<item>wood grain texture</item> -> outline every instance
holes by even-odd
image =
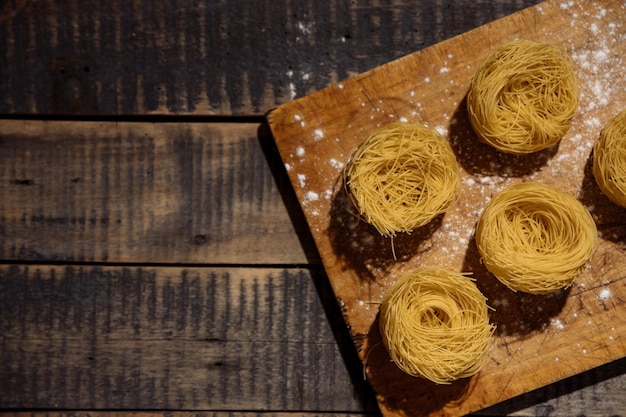
[[[0,267],[0,408],[96,410],[200,410],[367,411],[355,395],[354,386],[335,340],[316,288],[314,271],[298,269],[214,268],[143,268],[15,265]]]
[[[7,196],[0,201],[0,255],[1,259],[52,261],[87,261],[179,263],[241,263],[258,264],[305,263],[314,253],[303,251],[257,134],[259,124],[143,123],[92,122],[50,122],[1,120],[0,125],[0,195]]]
[[[340,311],[319,319],[320,300],[314,296],[307,270],[271,270],[253,269],[242,275],[237,268],[186,269],[162,267],[130,268],[107,268],[84,266],[3,266],[0,287],[0,331],[3,349],[0,357],[17,367],[6,380],[8,368],[2,368],[0,397],[27,402],[20,408],[37,405],[54,410],[53,401],[72,409],[84,406],[85,412],[68,412],[64,415],[91,415],[91,399],[114,409],[179,404],[181,409],[238,407],[239,397],[252,391],[251,386],[227,384],[221,401],[200,399],[208,382],[177,383],[191,366],[187,360],[228,362],[234,366],[213,366],[225,381],[240,381],[241,367],[260,369],[260,378],[281,382],[279,362],[292,364],[304,356],[298,349],[284,349],[284,341],[268,340],[266,344],[256,339],[264,328],[261,323],[288,321],[283,303],[301,303],[298,308],[317,311],[314,316],[324,328],[312,344],[322,344],[325,348],[307,347],[316,364],[319,370],[338,366],[337,389],[333,391],[338,398],[329,402],[328,409],[344,410],[345,400],[369,392],[357,382],[346,382],[342,367],[351,361],[349,352],[338,358],[337,350],[353,349],[350,341],[342,340],[337,346],[327,326],[344,326]],[[150,192],[137,192],[145,168],[139,160],[161,160],[150,156],[159,145],[141,145],[144,135],[174,141],[179,130],[171,125],[154,124],[47,122],[11,122],[12,128],[3,120],[3,133],[12,132],[0,145],[4,156],[3,207],[29,208],[42,199],[23,198],[24,189],[42,186],[43,207],[62,207],[78,203],[102,211],[101,178],[105,176],[99,162],[88,165],[94,178],[84,175],[82,191],[68,194],[63,188],[79,176],[82,154],[89,154],[94,161],[115,160],[117,154],[138,165],[129,167],[133,180],[108,194],[146,199]],[[485,412],[497,416],[519,411],[545,397],[547,403],[530,407],[523,416],[551,407],[567,416],[567,410],[591,411],[590,404],[598,411],[594,398],[604,398],[604,411],[620,403],[624,378],[579,390],[575,383],[558,384],[533,395]],[[18,233],[6,235],[12,227],[5,222],[0,236],[8,243],[26,235],[32,245],[46,245],[50,235],[56,242],[56,260],[69,259],[76,250],[97,247],[104,233],[91,231],[80,238],[72,237],[71,221],[59,220],[60,216],[32,224]],[[197,133],[206,143],[228,148],[232,140],[243,153],[234,160],[261,158],[259,149],[242,151],[256,141],[253,126],[212,125],[202,129],[185,125],[183,131]],[[250,361],[250,349],[240,345],[239,333],[251,333],[246,342],[267,356],[261,365]],[[229,167],[225,153],[211,163],[202,162],[210,172],[202,175],[213,179],[217,170]],[[322,395],[317,386],[301,381],[301,398],[316,398]],[[320,302],[323,308],[333,308],[334,298],[328,289]],[[124,249],[135,254],[148,250],[139,238],[135,246]],[[610,369],[586,378],[589,384],[608,377]],[[259,393],[268,391],[262,379],[251,380]],[[209,322],[208,304],[217,304],[214,321]],[[260,236],[250,234],[244,247],[258,243]],[[245,182],[259,175],[255,169],[245,172]],[[95,384],[102,389],[100,397],[87,392]],[[31,156],[20,163],[9,160],[19,154]],[[304,250],[297,242],[280,250]],[[107,177],[120,169],[110,161]],[[237,336],[219,341],[215,334],[233,334]],[[269,406],[255,398],[258,411]],[[226,238],[219,243],[226,252],[230,241]],[[248,279],[250,274],[258,276],[257,286]],[[284,401],[295,405],[296,400],[276,400],[272,406]],[[248,165],[260,167],[266,162],[259,160]],[[287,288],[294,275],[299,283]],[[208,415],[230,415],[230,412],[212,412]],[[192,216],[186,211],[179,216],[184,220]],[[148,207],[152,205],[148,200],[136,204]],[[275,182],[287,181],[280,173]],[[167,181],[179,183],[173,174]],[[170,395],[162,394],[169,383]],[[238,262],[248,261],[237,254]],[[99,353],[100,362],[90,352]],[[79,383],[85,387],[72,391]],[[254,189],[247,186],[246,196]],[[178,394],[171,393],[180,384]]]
[[[581,4],[550,1],[402,58],[275,109],[269,116],[270,125],[319,249],[325,267],[348,322],[385,415],[462,415],[623,357],[626,350],[626,325],[623,302],[626,298],[626,227],[623,209],[612,204],[597,190],[589,169],[589,152],[603,124],[626,104],[621,93],[626,87],[626,79],[621,71],[626,25],[623,2],[607,1]],[[495,310],[490,318],[498,327],[496,342],[483,373],[444,387],[417,381],[401,373],[391,362],[380,340],[377,321],[378,307],[386,292],[400,275],[420,265],[437,265],[471,273]],[[474,226],[482,209],[494,194],[511,184],[522,181],[538,181],[553,184],[577,196],[593,213],[602,239],[587,269],[572,288],[541,299],[507,291],[482,265],[473,236]],[[498,153],[478,141],[469,124],[464,99],[470,79],[483,58],[498,44],[520,37],[560,45],[571,55],[580,86],[580,107],[569,131],[558,146],[528,158],[512,158]],[[395,259],[391,243],[358,218],[342,187],[342,166],[356,147],[377,128],[391,121],[424,122],[447,135],[461,166],[462,191],[454,207],[430,225],[394,239]]]
[[[376,416],[376,413],[360,413],[330,412],[318,413],[296,412],[266,412],[262,411],[256,412],[234,412],[230,411],[198,412],[177,411],[163,412],[146,412],[142,411],[128,412],[100,411],[83,410],[79,411],[27,412],[4,412],[0,411],[0,416],[5,417],[120,417],[124,416],[135,417],[293,417],[297,416],[302,417],[311,417],[323,415],[325,417],[355,417]]]
[[[138,114],[155,113],[238,114],[262,113],[278,105],[437,42],[533,4],[537,0],[505,0],[497,2],[466,0],[454,2],[422,0],[418,1],[396,0],[383,4],[371,0],[322,2],[307,0],[220,1],[208,2],[135,0],[131,1],[64,0],[24,1],[3,1],[0,8],[0,113]]]
[[[352,354],[355,345],[336,330],[344,324],[309,242],[299,208],[294,209],[282,162],[257,137],[256,127],[206,123],[154,123],[116,123],[116,115],[171,114],[259,114],[288,101],[537,2],[528,0],[456,1],[357,0],[352,2],[297,0],[227,2],[189,1],[0,0],[0,114],[109,114],[113,123],[0,122],[0,258],[11,263],[0,265],[0,408],[14,403],[14,412],[0,412],[2,416],[118,416],[155,417],[348,416],[377,415]],[[610,415],[622,413],[626,374],[622,360],[489,408],[480,415]],[[308,262],[313,268],[267,268],[265,264]],[[209,268],[172,266],[178,262],[232,264]],[[139,266],[106,266],[108,262],[159,263]],[[102,263],[75,265],[73,261]]]

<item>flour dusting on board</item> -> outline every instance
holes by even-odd
[[[598,299],[602,301],[606,301],[610,299],[611,295],[611,292],[609,288],[606,288],[602,289],[598,296]]]
[[[605,8],[595,5],[585,11],[575,2],[562,2],[560,8],[568,13],[572,25],[589,33],[592,40],[581,47],[566,39],[563,45],[568,51],[574,64],[580,91],[580,108],[586,115],[576,117],[571,130],[560,143],[558,152],[547,159],[544,167],[525,175],[524,180],[551,181],[567,180],[570,188],[566,190],[576,195],[583,178],[583,169],[598,134],[605,122],[615,98],[622,91],[616,92],[613,80],[621,75],[623,64],[622,57],[612,52],[616,44],[626,41],[621,22],[607,20],[610,16]],[[365,89],[357,98],[357,107],[363,108],[363,116],[369,120],[368,128],[357,120],[348,126],[344,133],[349,131],[351,141],[358,143],[364,140],[373,130],[393,121],[405,123],[422,122],[428,124],[428,105],[422,103],[423,91],[438,77],[445,77],[448,88],[444,88],[441,100],[454,109],[458,107],[462,100],[454,95],[456,91],[464,91],[468,86],[454,80],[454,54],[447,54],[439,65],[431,64],[431,70],[421,77],[422,88],[411,87],[402,101],[384,96],[372,97]],[[446,215],[442,228],[433,235],[433,241],[446,242],[437,249],[445,256],[464,251],[464,245],[471,237],[476,220],[492,196],[506,187],[515,179],[517,174],[503,163],[492,161],[488,173],[464,172],[462,178],[463,186],[481,198],[478,206],[470,207],[466,204],[452,210]],[[313,194],[326,197],[336,184],[350,152],[318,162],[316,153],[305,152],[304,146],[298,145],[293,153],[300,158],[314,159],[314,165],[323,179],[315,183],[320,189],[312,189],[302,177],[297,176],[299,184],[303,189],[304,202],[310,209],[310,213],[326,213],[314,204],[329,200],[325,198],[312,198]],[[441,122],[432,126],[435,130],[455,143],[460,133],[454,125],[457,121],[455,110],[439,115]],[[310,132],[314,142],[322,143],[328,140],[326,130],[322,125],[316,126],[313,120],[308,121],[299,113],[293,116],[296,123]],[[340,83],[336,89],[340,93],[346,91],[345,83]],[[444,231],[456,229],[457,236]],[[543,33],[548,40],[552,38],[551,33]],[[457,152],[463,152],[463,146],[459,144]],[[478,161],[484,155],[476,155]]]
[[[480,153],[469,156],[463,155],[469,148],[462,142],[467,134],[459,123],[459,110],[468,84],[460,81],[455,72],[460,68],[472,74],[476,65],[461,65],[454,62],[455,54],[446,54],[441,62],[425,64],[427,69],[417,80],[418,86],[408,83],[406,93],[401,97],[377,95],[363,88],[354,98],[354,108],[362,110],[340,131],[329,131],[327,125],[318,124],[319,117],[302,111],[293,115],[293,121],[303,129],[302,142],[293,148],[294,159],[285,164],[288,170],[298,170],[299,162],[315,171],[315,182],[302,173],[296,172],[297,183],[301,190],[301,201],[307,214],[314,217],[329,215],[328,205],[333,203],[334,195],[342,190],[340,184],[344,167],[355,146],[322,158],[312,145],[348,142],[355,144],[360,143],[375,130],[391,122],[431,124],[432,128],[451,142],[461,161],[462,169],[462,189],[458,204],[446,213],[441,223],[428,238],[427,249],[416,258],[433,263],[442,263],[454,268],[468,267],[463,265],[468,245],[472,242],[475,225],[484,208],[494,195],[518,180],[563,183],[567,191],[577,196],[583,179],[585,164],[589,157],[594,142],[621,92],[614,80],[622,77],[623,57],[614,53],[615,46],[626,41],[621,21],[609,21],[610,16],[605,8],[595,5],[585,10],[575,2],[563,2],[561,6],[573,26],[588,33],[591,41],[581,44],[566,37],[561,45],[567,50],[573,62],[580,90],[579,111],[572,123],[572,127],[552,154],[546,153],[544,162],[535,169],[520,173],[518,168],[509,165],[510,159],[499,160]],[[440,100],[448,110],[436,115],[429,113],[429,88],[434,85],[442,86]],[[373,264],[368,266],[387,286],[390,270],[377,268]],[[338,94],[349,93],[346,83],[341,82],[334,90]],[[558,330],[563,330],[561,320],[551,326]],[[553,39],[554,35],[543,30],[545,39]]]
[[[626,2],[584,2],[559,0],[542,4],[509,20],[510,24],[477,31],[358,76],[292,105],[280,120],[289,139],[277,142],[320,252],[346,321],[357,338],[360,356],[368,354],[370,332],[385,293],[400,275],[418,265],[448,266],[468,273],[484,290],[498,326],[496,341],[489,357],[489,371],[480,377],[478,384],[507,380],[511,370],[530,387],[551,382],[545,378],[568,376],[623,355],[625,327],[610,319],[622,313],[623,286],[616,265],[623,257],[623,230],[616,226],[609,202],[599,200],[589,165],[593,145],[606,122],[626,105],[625,82]],[[603,228],[598,252],[569,289],[543,303],[503,289],[481,263],[474,236],[476,222],[494,196],[509,185],[526,181],[538,181],[556,185],[580,199]],[[552,42],[564,48],[571,58],[579,89],[579,107],[571,126],[557,146],[525,158],[493,153],[476,142],[467,116],[465,98],[471,76],[479,65],[479,56],[489,53],[479,40],[489,35],[492,46],[516,37],[543,42]],[[419,229],[393,240],[398,259],[393,259],[390,239],[384,240],[359,219],[343,189],[343,171],[354,149],[376,129],[390,122],[425,123],[448,139],[458,159],[462,185],[457,203],[425,230]],[[485,405],[523,392],[512,387],[504,394],[490,397],[486,389],[475,390],[458,405],[466,412],[465,404]],[[402,390],[391,392],[377,375],[375,365],[366,369],[368,377],[383,398],[408,398]],[[516,27],[530,16],[529,25]],[[533,371],[539,366],[546,369],[540,374]],[[300,79],[294,74],[288,81]]]

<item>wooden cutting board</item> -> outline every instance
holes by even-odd
[[[626,73],[623,58],[626,54],[626,5],[621,1],[573,2],[563,0],[546,2],[379,67],[282,106],[268,114],[270,127],[322,258],[326,270],[370,382],[376,392],[381,409],[386,416],[466,414],[625,356],[626,344],[626,210],[613,205],[597,188],[590,171],[590,151],[604,124],[626,105]],[[380,340],[377,318],[382,297],[400,274],[421,265],[439,265],[471,273],[494,309],[490,319],[497,327],[494,346],[488,353],[488,363],[479,375],[447,385],[438,385],[405,375],[393,364]],[[553,184],[577,196],[592,212],[602,238],[589,266],[570,289],[546,296],[531,296],[509,291],[483,268],[472,236],[479,214],[492,196],[510,184],[530,180]],[[524,157],[505,156],[478,142],[469,124],[464,99],[471,76],[488,53],[500,43],[518,38],[552,43],[565,48],[573,60],[580,87],[580,108],[569,131],[556,148]],[[427,226],[394,239],[396,259],[392,255],[391,241],[378,235],[372,227],[358,220],[342,186],[342,169],[354,149],[377,128],[392,121],[423,122],[443,133],[450,141],[461,167],[462,188],[459,201],[450,211]]]

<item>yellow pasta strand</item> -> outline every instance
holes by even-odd
[[[570,194],[549,185],[536,182],[514,184],[495,196],[482,213],[476,228],[476,240],[479,252],[487,269],[512,290],[535,294],[546,294],[571,285],[576,277],[585,267],[592,255],[597,242],[597,229],[592,217],[586,208]]]
[[[457,272],[441,267],[422,267],[405,274],[393,286],[383,300],[380,313],[380,328],[382,340],[395,364],[403,371],[410,375],[425,378],[439,384],[446,384],[457,379],[472,376],[479,372],[485,362],[485,354],[491,345],[494,328],[489,322],[486,300],[473,282],[468,278]]]
[[[453,151],[445,139],[434,130],[418,124],[392,123],[381,128],[365,140],[352,156],[346,167],[344,180],[349,196],[363,218],[385,236],[394,236],[399,232],[409,232],[428,223],[436,216],[446,211],[456,199],[460,188],[459,170]]]
[[[605,195],[615,203],[626,208],[626,108],[605,125],[598,140],[594,145],[593,156],[593,165],[592,172],[599,187]]]
[[[556,46],[524,40],[516,40],[502,45],[493,51],[480,66],[472,78],[467,97],[467,104],[470,121],[479,138],[502,152],[517,154],[525,154],[538,151],[557,143],[567,131],[578,106],[578,88],[569,57]]]

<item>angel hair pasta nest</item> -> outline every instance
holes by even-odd
[[[481,64],[471,81],[467,97],[467,104],[470,122],[480,139],[503,152],[517,154],[526,154],[542,150],[558,142],[568,130],[572,119],[578,107],[578,88],[571,61],[565,52],[553,45],[523,40],[517,40],[502,45],[494,50]]]
[[[363,218],[385,236],[394,236],[399,232],[409,232],[428,223],[436,216],[448,210],[456,199],[460,188],[459,170],[455,156],[448,142],[436,131],[420,124],[391,123],[376,131],[360,145],[348,162],[344,175],[345,184],[349,196]]]
[[[392,287],[384,299],[381,307],[379,324],[383,342],[387,349],[392,360],[401,370],[410,375],[425,378],[439,384],[446,384],[457,379],[472,376],[479,372],[485,361],[485,354],[491,345],[494,328],[489,322],[487,301],[472,280],[457,272],[441,267],[422,267],[405,274]]]
[[[605,125],[598,140],[594,145],[593,154],[593,165],[592,172],[599,187],[605,195],[615,203],[626,208],[626,109]]]
[[[588,210],[570,194],[553,186],[536,182],[527,182],[510,186],[496,195],[487,206],[481,215],[476,228],[476,241],[484,266],[504,284],[512,290],[533,294],[547,294],[571,285],[576,277],[585,267],[592,255],[597,242],[597,228]]]

